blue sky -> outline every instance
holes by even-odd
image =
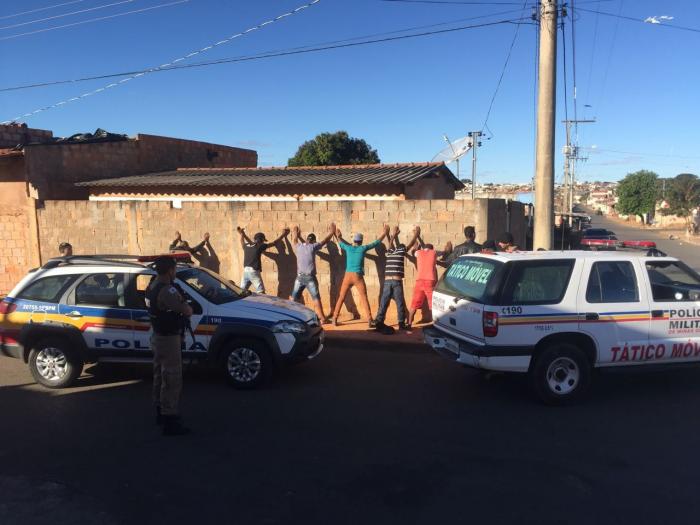
[[[60,136],[101,127],[114,132],[159,134],[258,149],[260,165],[283,165],[301,143],[320,132],[343,129],[370,142],[384,162],[427,161],[444,146],[443,133],[456,138],[481,127],[516,27],[508,24],[416,39],[310,54],[148,75],[97,95],[25,119],[30,126],[54,130]],[[579,143],[589,154],[589,160],[578,167],[582,179],[615,180],[637,169],[651,169],[666,177],[687,171],[700,173],[696,126],[700,111],[696,93],[700,74],[700,34],[580,12],[575,22],[578,117],[597,117],[598,123],[579,126]],[[306,0],[198,0],[106,20],[14,38],[2,38],[24,32],[164,4],[169,0],[136,0],[82,14],[12,28],[7,26],[114,3],[120,0],[81,0],[65,6],[13,18],[14,13],[60,4],[68,0],[28,0],[3,7],[0,16],[1,87],[157,66],[302,5]],[[321,0],[320,4],[191,59],[199,61],[277,50],[450,21],[449,27],[519,17],[518,6],[399,3],[376,0]],[[487,125],[494,135],[479,151],[480,181],[527,182],[533,177],[535,34],[533,25],[521,25],[513,53]],[[695,1],[655,2],[648,0],[615,0],[595,2],[578,0],[579,7],[638,17],[670,15],[678,25],[700,27],[700,6]],[[112,80],[98,81],[0,93],[0,121],[108,85]],[[563,72],[560,60],[557,121],[564,119]],[[564,127],[558,123],[556,168],[561,173]],[[509,10],[516,12],[469,22],[465,19]],[[573,118],[572,93],[569,89],[569,118]]]

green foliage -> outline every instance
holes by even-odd
[[[617,211],[626,215],[636,215],[645,219],[645,214],[654,212],[658,195],[657,190],[657,183],[658,175],[653,172],[645,170],[641,170],[636,172],[628,174],[617,186],[616,192],[618,197]]]
[[[674,215],[685,219],[687,227],[692,223],[692,211],[700,205],[700,180],[696,175],[685,173],[677,176],[669,181],[666,186],[665,199],[669,206],[661,212],[666,215]]]
[[[363,164],[378,164],[380,160],[376,150],[372,149],[363,139],[349,137],[347,131],[339,131],[334,133],[321,133],[312,140],[308,141],[301,145],[294,156],[288,160],[288,166],[317,166]]]

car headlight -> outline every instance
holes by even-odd
[[[304,333],[306,330],[306,325],[302,323],[293,321],[282,321],[277,323],[272,327],[272,331],[276,333]]]

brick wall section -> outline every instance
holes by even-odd
[[[183,203],[182,209],[175,209],[167,202],[135,202],[47,201],[42,209],[38,210],[38,217],[43,260],[56,255],[58,243],[65,240],[73,243],[76,253],[160,253],[166,250],[177,229],[189,243],[199,242],[203,233],[208,230],[218,261],[213,261],[221,274],[238,282],[242,272],[242,252],[235,226],[244,226],[251,237],[256,231],[264,231],[271,240],[284,228],[298,224],[304,234],[314,231],[319,238],[324,236],[328,224],[334,220],[348,239],[354,231],[364,232],[367,242],[379,234],[383,223],[399,224],[405,243],[414,224],[422,225],[424,241],[441,248],[449,240],[456,244],[463,241],[463,227],[468,224],[476,225],[478,241],[493,238],[506,229],[505,202],[500,200],[425,200],[418,201],[253,202]],[[263,274],[268,293],[284,297],[290,294],[296,272],[296,260],[290,245],[285,245],[279,254],[274,248],[269,250],[270,257],[263,257]],[[333,243],[322,251],[322,259],[318,261],[318,274],[325,310],[335,300],[344,269],[343,258]],[[373,314],[377,308],[383,271],[383,260],[371,251],[366,263],[366,277]],[[414,270],[411,264],[406,264],[406,294],[410,297],[414,280]],[[524,220],[522,213],[518,216],[511,212],[512,226]]]
[[[18,145],[33,142],[43,142],[47,141],[53,137],[53,133],[48,130],[35,129],[26,127],[26,125],[0,125],[0,148],[13,148]]]
[[[257,155],[256,151],[194,141],[148,135],[137,135],[136,139],[120,141],[79,144],[41,144],[26,146],[25,151],[26,167],[28,179],[38,190],[40,199],[78,199],[87,197],[85,192],[74,187],[75,182],[165,171],[183,167],[257,167]]]

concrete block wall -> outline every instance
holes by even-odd
[[[243,226],[251,237],[258,231],[264,232],[271,241],[285,227],[300,226],[303,234],[314,231],[320,239],[325,236],[328,224],[335,222],[346,238],[350,239],[353,232],[363,232],[367,243],[380,234],[383,224],[400,225],[402,241],[408,242],[414,225],[421,225],[424,240],[440,249],[450,240],[455,244],[463,242],[463,227],[470,224],[476,227],[478,241],[494,238],[507,228],[506,204],[501,200],[479,199],[475,201],[465,200],[284,202],[185,202],[179,210],[167,202],[48,201],[37,211],[42,260],[55,256],[60,241],[72,242],[76,254],[115,253],[151,254],[165,252],[177,229],[190,244],[197,244],[205,232],[209,232],[215,253],[201,262],[238,283],[242,273],[242,251],[235,226]],[[269,250],[269,256],[263,256],[263,276],[268,294],[289,297],[296,273],[296,261],[290,241]],[[335,244],[331,243],[323,250],[317,265],[323,303],[327,313],[335,301],[344,271],[344,258]],[[369,253],[365,266],[370,301],[374,315],[380,297],[384,260],[381,251]],[[409,297],[414,285],[414,268],[407,260],[405,288]],[[520,232],[525,230],[517,223],[524,222],[523,214],[517,215],[511,210],[511,228]],[[359,302],[347,301],[347,306],[353,310]],[[340,317],[349,315],[345,309]]]
[[[182,167],[257,167],[257,153],[251,150],[180,139],[147,135],[139,135],[134,139],[107,142],[62,144],[38,144],[27,146],[24,150],[27,178],[37,189],[39,199],[82,199],[87,197],[86,192],[75,187],[74,182],[143,174],[153,172],[172,170]]]
[[[45,142],[50,140],[53,136],[52,131],[39,129],[30,128],[23,124],[10,124],[8,125],[0,125],[0,148],[13,148],[18,145],[33,142]]]
[[[0,295],[8,293],[26,274],[31,264],[30,253],[32,249],[29,232],[29,219],[26,208],[13,208],[3,207],[0,211]]]

